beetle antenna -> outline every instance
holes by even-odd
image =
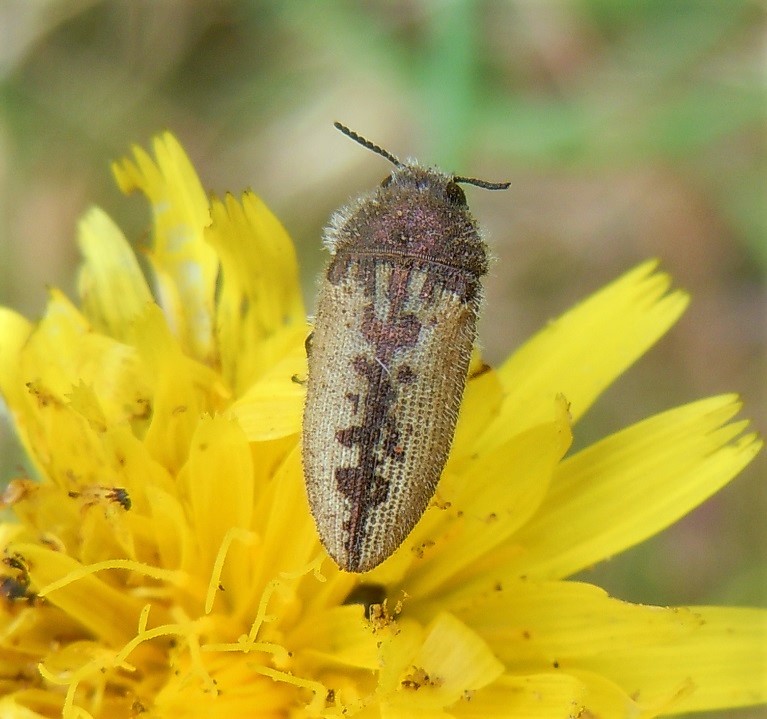
[[[344,125],[338,122],[334,122],[334,126],[345,135],[364,147],[378,154],[392,162],[395,166],[400,167],[402,163],[393,155],[379,146],[373,143]]]
[[[453,176],[453,182],[460,183],[471,184],[485,189],[494,190],[501,190],[506,189],[510,186],[511,182],[490,182],[474,178],[459,176]]]

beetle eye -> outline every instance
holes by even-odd
[[[458,205],[466,205],[466,200],[465,195],[461,187],[456,183],[450,180],[445,188],[445,194],[449,202]]]
[[[393,176],[389,175],[384,178],[380,184],[380,187],[384,188],[387,187],[391,184],[392,180],[392,177]]]

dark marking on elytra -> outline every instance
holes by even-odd
[[[351,467],[338,467],[335,471],[336,487],[349,501],[351,509],[349,517],[344,526],[348,539],[346,549],[353,560],[358,561],[361,557],[364,522],[373,508],[386,501],[389,491],[389,481],[378,471],[383,458],[399,462],[406,460],[397,419],[393,411],[398,391],[398,385],[411,383],[415,378],[415,372],[405,365],[398,370],[396,378],[391,377],[389,369],[396,354],[417,344],[422,327],[417,317],[405,309],[408,293],[408,287],[413,267],[393,267],[387,289],[388,311],[386,319],[377,317],[373,304],[366,305],[363,309],[361,328],[362,335],[373,351],[374,360],[360,354],[354,357],[352,363],[354,370],[368,385],[363,399],[356,394],[355,413],[360,413],[360,424],[336,430],[335,438],[345,448],[357,447],[359,454],[358,464]],[[375,267],[370,267],[373,279],[365,284],[375,286]]]
[[[336,431],[335,439],[342,445],[349,448],[362,441],[363,437],[362,427],[358,426],[354,426]]]
[[[388,366],[396,352],[414,346],[418,339],[422,326],[416,316],[411,313],[405,314],[398,314],[394,312],[394,307],[387,320],[381,320],[375,315],[375,311],[372,305],[364,307],[361,329],[364,339],[375,349],[375,357],[381,362]]]
[[[455,295],[463,303],[470,303],[476,301],[481,287],[476,276],[469,270],[449,264],[432,261],[426,258],[403,258],[397,253],[382,253],[377,257],[368,256],[365,252],[346,250],[337,252],[329,267],[327,278],[331,284],[338,285],[345,279],[350,271],[354,270],[356,278],[364,289],[364,294],[371,299],[375,296],[375,266],[404,264],[408,266],[408,271],[417,270],[423,271],[426,276],[418,297],[425,303],[431,304],[435,301],[437,291],[447,291]]]
[[[352,409],[353,414],[357,414],[359,409],[360,397],[359,393],[352,393],[350,392],[345,394],[346,399],[351,403]]]
[[[395,316],[402,311],[408,298],[408,287],[412,269],[406,265],[393,265],[391,272],[390,279],[387,293],[387,297],[391,305],[391,315]]]
[[[414,383],[417,379],[417,375],[415,371],[408,365],[404,365],[398,368],[396,378],[397,382],[403,385],[410,384]]]
[[[330,283],[334,285],[339,285],[347,273],[351,264],[351,257],[347,257],[340,261],[339,262],[337,257],[330,265],[327,272],[327,278]]]
[[[372,350],[373,359],[364,355],[356,355],[351,362],[354,370],[368,385],[363,399],[356,394],[355,413],[360,415],[360,424],[337,430],[335,438],[345,448],[358,447],[359,455],[358,464],[352,467],[338,467],[335,471],[336,487],[349,500],[350,514],[344,525],[348,543],[345,548],[352,562],[361,561],[365,522],[370,511],[388,499],[389,481],[378,471],[383,458],[400,463],[406,460],[398,419],[393,413],[399,387],[414,383],[418,376],[408,364],[397,369],[396,377],[391,377],[389,369],[396,354],[417,344],[423,325],[416,315],[406,310],[409,284],[414,271],[423,269],[423,264],[418,262],[383,263],[369,256],[344,258],[340,253],[331,264],[328,279],[340,281],[353,264],[371,302],[362,308],[361,334]],[[437,289],[448,289],[464,298],[474,298],[479,281],[467,271],[453,267],[441,267],[437,273],[430,267],[418,298],[432,300]],[[385,295],[388,303],[387,317],[382,318],[377,315],[373,300],[376,289],[376,270],[388,265],[390,275]]]

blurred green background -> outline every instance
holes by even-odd
[[[757,429],[765,434],[767,213],[766,8],[763,2],[736,0],[427,1],[421,0],[222,2],[3,0],[0,11],[0,301],[36,318],[44,307],[46,286],[57,285],[74,295],[76,220],[92,202],[103,206],[139,245],[146,240],[149,212],[141,199],[121,197],[111,178],[108,162],[167,127],[179,135],[208,189],[219,194],[251,187],[275,210],[297,242],[308,306],[323,260],[320,231],[331,210],[384,177],[389,165],[338,134],[330,124],[337,118],[401,157],[414,156],[460,174],[513,182],[507,193],[467,189],[472,210],[486,228],[495,257],[480,333],[487,357],[496,364],[550,318],[640,261],[654,256],[693,297],[693,305],[671,334],[610,390],[576,430],[578,446],[658,411],[711,394],[738,390]],[[656,538],[584,575],[621,598],[662,604],[690,603],[767,604],[767,464],[763,456],[717,497]],[[12,477],[24,465],[6,424],[2,431],[2,478]]]

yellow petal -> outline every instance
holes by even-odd
[[[448,701],[456,701],[467,691],[474,691],[491,683],[503,673],[504,667],[483,640],[467,626],[450,614],[441,612],[433,621],[427,629],[424,641],[412,661],[413,665],[423,668],[435,682],[439,681],[440,685],[439,689]]]
[[[41,713],[28,708],[19,703],[19,697],[15,696],[5,696],[0,699],[0,716],[9,719],[43,719],[61,712],[63,699],[42,692],[38,692],[34,704],[40,709]]]
[[[454,715],[437,708],[427,707],[423,706],[424,702],[418,702],[413,704],[403,703],[402,704],[382,702],[378,709],[381,719],[453,719]]]
[[[562,463],[556,472],[551,491],[535,517],[511,539],[524,552],[503,566],[504,573],[543,577],[564,577],[627,548],[653,535],[683,516],[731,480],[759,451],[762,443],[752,434],[741,435],[746,422],[727,422],[741,407],[736,397],[732,395],[712,398],[680,407],[641,422],[582,451]]]
[[[113,647],[118,648],[134,636],[144,601],[134,598],[122,589],[115,587],[93,574],[89,574],[45,594],[46,599],[80,624],[91,633]],[[35,591],[42,592],[49,585],[81,570],[83,565],[63,553],[50,550],[31,543],[13,544],[13,549],[21,554],[28,564],[30,577]],[[156,615],[164,615],[162,609],[157,608]]]
[[[696,621],[695,628],[672,641],[656,646],[650,645],[617,647],[611,658],[594,664],[599,672],[621,685],[629,692],[635,692],[642,697],[669,695],[668,705],[663,708],[663,714],[679,714],[696,711],[707,711],[767,703],[767,610],[717,607],[692,607],[678,610],[692,613]],[[683,685],[690,686],[688,691],[678,692],[677,688]]]
[[[652,702],[642,701],[642,697],[631,696],[616,683],[599,674],[578,669],[569,671],[571,678],[579,680],[583,688],[583,694],[579,704],[579,712],[573,715],[589,717],[601,717],[633,719],[650,719],[658,716],[667,705],[669,698],[665,696],[659,697]]]
[[[213,370],[190,358],[183,353],[177,341],[170,333],[164,318],[155,305],[148,305],[142,315],[132,326],[133,342],[146,369],[145,381],[151,382],[150,398],[152,396],[151,421],[144,440],[152,456],[174,473],[185,463],[192,436],[202,414],[223,405],[224,396],[219,377]]]
[[[253,671],[253,661],[249,655],[229,655],[226,661],[210,661],[210,684],[201,682],[198,677],[190,677],[190,667],[182,660],[174,661],[174,668],[164,685],[157,688],[151,687],[151,712],[147,712],[163,719],[278,719],[285,716],[285,707],[295,703],[296,686],[274,680],[268,676],[260,676]],[[101,714],[110,718],[117,715]]]
[[[180,487],[190,506],[191,530],[198,544],[195,572],[204,577],[211,572],[220,546],[231,529],[249,530],[251,526],[254,498],[252,457],[245,437],[237,424],[221,418],[200,421],[193,437],[188,461],[179,476]],[[231,605],[238,605],[243,592],[250,594],[250,569],[249,552],[240,542],[229,548],[220,579],[226,591],[226,601]]]
[[[601,393],[672,326],[688,304],[688,296],[680,291],[668,292],[671,280],[666,274],[654,272],[656,262],[648,262],[636,268],[557,319],[513,354],[498,371],[504,387],[503,404],[497,417],[484,434],[480,444],[483,449],[494,446],[515,433],[545,420],[551,401],[561,393],[570,402],[573,420],[577,421]]]
[[[259,198],[251,193],[244,193],[241,205],[230,195],[224,201],[214,200],[211,205],[212,224],[205,232],[206,239],[217,251],[221,264],[221,286],[218,299],[217,324],[221,368],[225,378],[238,394],[268,369],[290,349],[295,335],[285,331],[305,325],[305,314],[300,291],[295,250],[283,226]]]
[[[263,586],[268,580],[282,572],[294,572],[319,555],[319,542],[314,524],[310,516],[304,487],[300,453],[296,446],[274,473],[271,481],[259,496],[253,525],[259,528],[261,540],[258,555],[254,562],[254,587]]]
[[[455,588],[440,598],[412,609],[419,614],[433,611],[435,601],[473,628],[489,645],[510,672],[531,673],[592,667],[584,662],[596,657],[607,663],[618,648],[643,646],[675,641],[699,625],[693,613],[636,605],[610,598],[604,590],[589,584],[573,582],[542,582],[509,578],[502,581],[485,576],[484,583],[480,580]]]
[[[4,307],[0,307],[0,387],[5,395],[13,390],[11,380],[16,377],[16,371],[18,364],[18,355],[26,342],[33,328],[32,324],[19,314]]]
[[[377,670],[379,666],[378,651],[379,638],[375,637],[370,625],[363,618],[363,607],[359,605],[333,606],[324,611],[315,611],[289,637],[289,645],[304,647],[302,656],[328,663],[371,670]]]
[[[13,417],[16,432],[28,453],[31,451],[22,413],[22,398],[28,394],[23,382],[19,379],[19,356],[33,329],[32,324],[20,315],[0,306],[0,393]]]
[[[415,709],[421,709],[429,716],[439,716],[440,712],[461,700],[468,694],[491,684],[503,674],[504,668],[485,642],[474,631],[450,614],[439,613],[421,635],[413,632],[412,641],[402,642],[409,634],[407,625],[400,628],[402,636],[396,636],[382,646],[382,662],[384,667],[381,678],[381,688],[390,692],[382,702],[383,715],[394,717]]]
[[[150,484],[144,490],[151,511],[149,518],[160,566],[194,573],[196,569],[197,552],[199,548],[187,518],[185,509],[177,495]]]
[[[581,712],[583,706],[582,699],[586,693],[586,689],[578,679],[568,674],[548,674],[516,675],[505,674],[492,684],[478,692],[467,694],[464,700],[454,711],[454,716],[469,719],[546,719],[590,716]],[[613,719],[621,715],[611,714],[593,714]]]
[[[99,208],[93,206],[80,221],[78,229],[78,242],[85,261],[80,271],[78,287],[83,306],[83,311],[96,328],[120,340],[126,339],[126,332],[131,322],[153,298],[134,253],[121,231],[108,215]]]
[[[455,436],[451,448],[448,467],[450,471],[460,471],[464,461],[474,453],[474,444],[484,432],[492,418],[499,413],[503,397],[503,386],[497,372],[481,362],[475,349],[459,413]]]
[[[104,403],[85,406],[86,402],[96,402],[94,391],[79,386],[66,392],[66,372],[72,368],[57,366],[51,361],[47,368],[37,355],[52,337],[45,338],[38,347],[35,341],[42,336],[38,332],[29,342],[22,357],[21,369],[23,376],[40,378],[29,381],[26,393],[20,396],[13,406],[30,447],[29,452],[41,475],[52,481],[66,491],[73,490],[80,491],[92,485],[123,486],[123,482],[118,477],[120,470],[115,456],[109,452],[103,437],[103,407],[110,402],[109,392],[125,390],[130,397],[131,390],[113,377],[110,384],[108,355],[104,359],[104,373],[92,379],[92,387],[99,387],[104,380]],[[79,348],[86,351],[86,358],[78,358],[96,367],[96,357],[87,357],[88,344],[86,340]]]
[[[566,403],[561,401],[556,404],[556,417],[551,421],[519,434],[494,451],[479,456],[466,466],[460,475],[445,475],[439,489],[439,498],[442,503],[430,508],[398,554],[403,554],[419,546],[427,547],[424,561],[411,566],[407,578],[406,590],[409,596],[419,597],[429,594],[439,595],[449,587],[462,583],[470,575],[484,571],[482,561],[485,555],[492,555],[496,547],[506,540],[534,513],[545,496],[554,470],[569,446],[571,439]],[[379,573],[384,576],[398,560],[394,557],[389,567],[384,566]]]
[[[53,290],[44,317],[16,358],[18,364],[16,381],[20,387],[28,387],[24,397],[17,393],[15,401],[10,399],[16,410],[37,416],[52,404],[70,405],[82,411],[95,424],[133,422],[145,412],[146,390],[138,356],[134,348],[94,331],[90,324],[60,291]],[[49,444],[53,436],[38,437],[38,446]]]
[[[764,681],[767,658],[767,610],[706,607],[665,608],[634,605],[614,599],[595,586],[572,582],[539,582],[509,579],[496,586],[464,585],[442,599],[442,604],[481,635],[510,672],[556,670],[577,675],[587,684],[594,684],[583,672],[591,672],[613,683],[650,713],[682,712],[759,703],[767,700],[767,685]],[[426,606],[417,611],[431,611]]]
[[[251,443],[270,440],[300,433],[305,396],[304,382],[307,374],[306,353],[302,339],[307,333],[304,326],[282,334],[286,336],[284,341],[289,350],[280,360],[273,362],[272,366],[230,407],[230,413],[239,423]]]
[[[185,348],[196,358],[209,361],[213,355],[214,301],[218,262],[214,251],[203,238],[203,230],[210,222],[209,205],[197,175],[182,147],[171,133],[165,133],[154,140],[155,162],[141,147],[133,146],[134,161],[127,158],[113,164],[113,171],[119,186],[126,193],[139,189],[151,201],[154,223],[153,247],[148,257],[155,271],[159,300],[166,313],[170,325]]]

